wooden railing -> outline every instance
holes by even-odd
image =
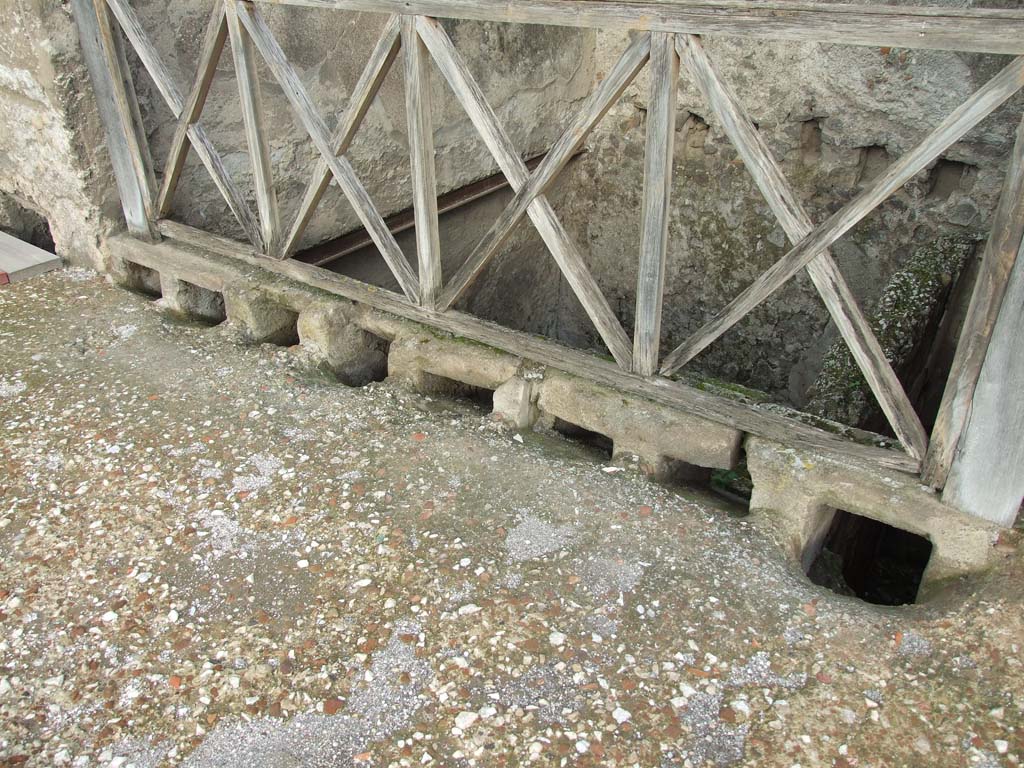
[[[929,437],[828,248],[1024,85],[1024,12],[936,7],[892,7],[727,0],[712,2],[614,2],[602,0],[262,0],[215,0],[193,84],[186,95],[179,91],[127,0],[73,0],[87,58],[101,64],[92,68],[100,109],[111,133],[111,149],[129,231],[143,238],[158,238],[190,148],[196,152],[255,249],[269,262],[291,257],[332,178],[337,182],[401,288],[404,302],[430,317],[447,316],[525,216],[533,223],[624,376],[665,377],[679,370],[801,270],[805,268],[904,449],[936,487],[943,483],[980,365],[978,355],[1003,295],[1000,286],[1016,256],[1023,216],[1019,185],[1024,143],[1018,136],[1007,184],[984,258],[983,275],[994,275],[970,307],[971,346],[958,356],[929,456]],[[850,202],[820,223],[813,222],[753,123],[703,47],[702,34],[1019,55]],[[672,156],[677,87],[681,69],[698,87],[789,238],[792,248],[698,331],[663,357],[659,349],[672,184]],[[640,31],[531,174],[438,18],[630,29]],[[623,327],[544,194],[593,129],[645,66],[651,70],[635,323],[632,338]],[[515,195],[447,285],[442,277],[428,71],[431,62],[440,70],[512,188]],[[260,3],[391,13],[333,135],[259,10]],[[403,54],[413,192],[418,273],[411,267],[345,154],[399,51]],[[293,223],[283,230],[269,160],[269,144],[255,69],[256,54],[266,62],[320,156]],[[199,122],[226,38],[230,37],[258,209],[254,216]],[[134,48],[178,122],[159,186],[155,181],[117,25]]]

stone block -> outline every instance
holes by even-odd
[[[742,433],[734,428],[711,422],[608,387],[602,386],[568,374],[548,369],[540,389],[538,404],[542,411],[568,422],[609,437],[614,441],[616,453],[633,453],[657,471],[662,456],[708,468],[732,468],[738,459]]]
[[[842,510],[904,530],[927,539],[932,543],[931,557],[922,579],[921,590],[923,595],[947,579],[987,569],[994,554],[993,546],[999,534],[998,526],[967,515],[941,502],[937,495],[912,476],[860,465],[850,459],[838,460],[791,448],[751,436],[746,441],[747,464],[753,481],[753,491],[750,508],[753,518],[762,517],[773,527],[792,556],[800,560],[805,570],[818,551],[836,510]]]
[[[226,313],[229,323],[240,332],[245,339],[253,343],[266,343],[288,346],[298,343],[297,324],[298,314],[288,307],[274,301],[258,291],[243,289],[225,290],[224,299]]]
[[[209,290],[166,274],[161,274],[162,302],[166,309],[177,314],[215,324],[224,321],[226,317],[224,296],[218,292]]]
[[[303,349],[314,359],[325,365],[347,386],[364,386],[372,381],[382,380],[388,372],[388,342],[384,339],[367,332],[353,323],[350,309],[341,303],[324,304],[305,308],[299,315],[297,326],[298,335]]]
[[[389,376],[405,381],[422,392],[436,391],[438,384],[429,377],[437,377],[473,387],[494,390],[516,375],[520,361],[515,357],[486,346],[463,339],[447,339],[424,332],[413,336],[403,336],[392,343],[388,361]]]
[[[537,403],[539,379],[515,376],[495,389],[493,401],[493,411],[494,415],[509,425],[519,429],[527,429],[533,426],[537,421],[539,414]]]

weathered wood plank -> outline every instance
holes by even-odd
[[[928,6],[921,7],[797,2],[781,0],[687,0],[683,2],[588,0],[517,0],[513,2],[495,2],[491,0],[260,0],[279,4],[371,12],[398,13],[473,20],[732,36],[859,45],[970,51],[1009,54],[1024,54],[1024,13],[1018,10],[998,10]]]
[[[417,17],[417,29],[438,67],[446,79],[512,187],[517,192],[528,183],[530,174],[457,50],[439,23],[432,19]],[[624,368],[630,368],[632,355],[630,341],[587,268],[581,256],[544,196],[540,194],[528,208],[528,213],[566,279],[615,359]]]
[[[992,230],[984,250],[982,261],[932,434],[931,445],[924,465],[923,482],[940,489],[945,484],[961,434],[970,416],[973,397],[1012,272],[1019,261],[1019,253],[1024,235],[1024,120],[1021,121],[1010,159],[999,203],[993,218]]]
[[[400,49],[401,41],[398,16],[390,16],[363,72],[352,91],[348,105],[332,140],[335,156],[344,155],[374,100]],[[320,157],[317,162],[283,249],[286,256],[294,253],[322,197],[329,185],[332,175],[327,162]]]
[[[4,232],[0,230],[0,285],[22,281],[60,267],[62,263],[60,257]]]
[[[810,218],[779,165],[732,90],[721,78],[698,38],[694,36],[680,36],[678,42],[679,52],[688,72],[698,86],[792,243],[796,244],[814,228]],[[830,254],[827,250],[807,264],[809,275],[894,431],[909,453],[917,459],[923,459],[927,446],[927,438],[924,428],[872,330]]]
[[[170,211],[174,193],[186,160],[189,147],[188,130],[199,118],[205,105],[227,37],[227,25],[223,8],[220,2],[215,1],[213,11],[207,26],[201,51],[195,81],[183,105],[164,167],[162,184],[156,207],[158,216],[165,217]]]
[[[127,57],[124,36],[116,33],[116,21],[108,7],[105,11],[107,19],[107,26],[111,32],[110,40],[118,67],[122,75],[121,79],[124,84],[124,97],[129,109],[130,123],[134,130],[135,138],[142,167],[150,193],[147,199],[152,218],[155,222],[155,197],[157,186],[153,162],[147,136],[142,117],[133,75]]]
[[[692,413],[715,423],[724,424],[783,444],[909,473],[917,473],[919,464],[901,451],[854,443],[846,438],[782,416],[664,379],[648,379],[620,369],[610,361],[539,337],[511,330],[457,311],[438,313],[404,301],[400,295],[364,284],[333,272],[292,260],[268,261],[245,244],[163,219],[159,228],[166,237],[199,249],[194,257],[196,266],[208,264],[219,254],[259,269],[263,274],[270,272],[383,311],[453,333],[588,379]],[[150,246],[123,235],[110,239],[113,253],[129,260],[143,261],[147,254],[161,252],[161,246]],[[186,249],[178,247],[173,258],[179,265],[191,256]]]
[[[969,405],[969,409],[942,495],[943,501],[969,514],[1009,527],[1014,524],[1024,496],[1024,336],[1020,333],[1024,325],[1024,246],[1021,246],[987,347],[987,352]]]
[[[605,78],[588,98],[574,120],[561,135],[527,184],[518,191],[445,288],[438,303],[441,309],[449,309],[479,276],[525,214],[530,203],[546,190],[577,151],[591,131],[615,103],[645,65],[650,55],[650,34],[640,36],[630,44]]]
[[[236,0],[226,0],[237,12],[237,17],[247,30],[321,155],[328,164],[338,183],[408,298],[412,302],[418,302],[418,281],[409,264],[370,197],[346,159],[335,155],[327,126],[316,111],[307,91],[262,17],[249,3]]]
[[[268,256],[279,257],[280,217],[271,164],[269,140],[264,120],[263,107],[255,58],[249,33],[240,25],[237,10],[238,6],[232,2],[225,2],[225,14],[228,26],[246,137],[253,177],[253,183],[259,216],[261,234],[265,252]]]
[[[411,166],[411,177],[421,305],[435,310],[443,280],[440,249],[434,152],[429,73],[429,56],[416,30],[415,17],[405,15],[401,20],[402,47],[404,54],[406,107]]]
[[[114,58],[108,56],[101,32],[101,21],[109,26],[106,15],[98,17],[96,7],[92,0],[72,0],[72,12],[78,28],[80,44],[89,73],[113,168],[115,178],[127,227],[134,236],[152,238],[159,236],[152,223],[151,188],[147,188],[146,176],[137,174],[138,167],[133,158],[133,152],[137,151],[137,132],[127,125],[125,118],[130,116],[130,111],[121,111],[127,101],[119,92],[124,90],[124,82],[117,67],[111,66]]]
[[[675,47],[675,36],[668,33],[652,33],[650,92],[647,116],[644,187],[641,209],[641,240],[637,280],[634,337],[633,371],[644,376],[652,376],[658,369],[671,194],[676,96],[678,87],[679,61]]]
[[[895,162],[857,197],[818,226],[756,280],[717,315],[671,353],[662,366],[662,372],[668,374],[681,367],[712,343],[875,208],[936,158],[1024,85],[1024,56],[1013,61],[948,117],[914,149]]]

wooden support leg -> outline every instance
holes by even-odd
[[[651,43],[651,87],[647,118],[645,174],[642,215],[641,248],[637,283],[633,365],[634,372],[644,376],[654,375],[658,367],[672,177],[675,114],[679,61],[675,48],[675,36],[668,33],[653,33]]]
[[[967,513],[1008,527],[1013,525],[1024,497],[1024,337],[1020,334],[1024,324],[1024,246],[1018,248],[1017,257],[969,406],[969,412],[960,437],[943,493],[943,501]]]
[[[115,177],[128,230],[135,236],[150,240],[160,239],[153,218],[153,189],[151,167],[147,168],[145,143],[140,144],[141,127],[135,124],[135,114],[114,42],[114,31],[111,26],[109,12],[102,0],[95,4],[90,0],[72,0],[72,8],[101,119],[104,126]]]
[[[1024,235],[1024,120],[1021,120],[1000,200],[993,218],[992,230],[984,251],[981,265],[933,430],[931,444],[924,466],[924,482],[939,489],[945,485],[963,431],[971,416],[973,398],[1012,273],[1021,270],[1019,253]]]
[[[404,53],[406,106],[411,162],[411,174],[421,305],[434,310],[442,285],[442,272],[438,225],[437,192],[436,188],[428,63],[430,58],[416,31],[415,16],[404,16],[401,22],[402,46]]]
[[[248,32],[240,25],[235,4],[229,0],[225,5],[233,58],[253,176],[264,250],[267,255],[277,255],[280,224],[277,198],[272,175],[269,143],[264,122],[263,108],[251,39]]]

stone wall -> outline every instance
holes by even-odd
[[[28,240],[39,240],[43,220],[48,224],[58,254],[78,264],[99,265],[98,237],[121,216],[87,73],[79,53],[76,32],[67,9],[55,0],[0,0],[3,33],[0,37],[0,227]]]

